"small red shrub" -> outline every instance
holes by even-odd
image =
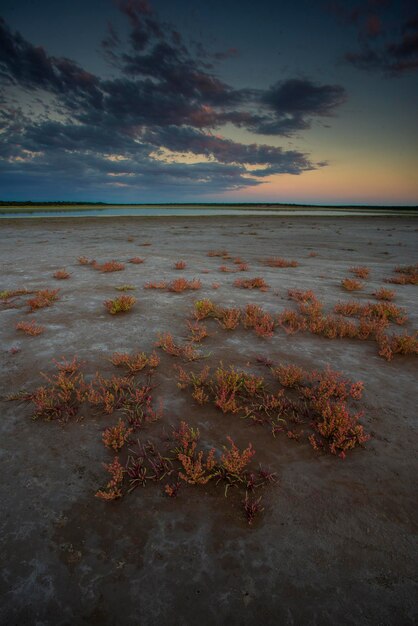
[[[292,260],[287,260],[283,258],[277,257],[271,257],[264,260],[263,264],[270,267],[281,268],[297,267],[300,264],[296,261]]]
[[[360,290],[363,288],[363,284],[359,281],[354,279],[344,278],[341,282],[342,287],[347,290],[350,291]]]
[[[354,274],[357,278],[363,279],[367,279],[368,278],[370,273],[370,269],[364,266],[359,266],[357,267],[351,267],[349,271]]]
[[[28,300],[28,304],[31,311],[37,310],[43,308],[52,306],[52,304],[58,300],[58,289],[54,290],[48,290],[46,289],[37,291],[35,297]]]
[[[380,288],[380,289],[373,293],[374,297],[379,300],[389,301],[393,300],[395,296],[395,292],[392,290],[387,289],[383,288]]]
[[[53,274],[54,278],[59,279],[67,279],[71,276],[70,275],[65,269],[60,269],[62,270],[58,270]]]
[[[247,289],[252,289],[256,288],[266,292],[269,288],[269,286],[262,277],[256,277],[251,279],[236,279],[234,282],[234,286]]]
[[[34,320],[30,321],[32,322],[27,322],[23,321],[16,323],[16,330],[22,330],[26,335],[33,336],[37,336],[43,333],[45,329],[43,326],[35,324]]]

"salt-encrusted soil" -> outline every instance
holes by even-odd
[[[83,420],[66,423],[31,421],[31,406],[4,400],[9,393],[41,385],[40,371],[52,372],[54,358],[78,356],[88,376],[98,370],[109,376],[113,369],[108,357],[114,352],[152,351],[158,332],[169,331],[178,339],[187,337],[185,322],[196,299],[209,298],[225,307],[257,303],[275,315],[289,305],[287,289],[312,289],[330,312],[337,301],[353,298],[339,286],[351,266],[369,266],[372,275],[356,298],[367,302],[397,266],[416,262],[418,219],[410,217],[390,218],[177,218],[167,219],[59,219],[5,220],[0,223],[1,290],[60,288],[60,300],[51,307],[28,315],[24,297],[0,308],[1,368],[1,438],[0,623],[7,624],[194,625],[299,624],[417,624],[417,367],[413,357],[397,356],[389,363],[380,357],[374,341],[330,340],[308,334],[288,335],[278,328],[272,338],[261,338],[243,328],[229,333],[213,321],[207,323],[211,336],[203,342],[204,364],[232,363],[264,376],[266,368],[255,362],[260,354],[275,362],[293,362],[309,370],[330,367],[365,383],[362,423],[373,438],[344,459],[316,453],[305,438],[298,442],[280,436],[273,438],[268,430],[215,409],[197,406],[187,393],[177,388],[173,370],[175,359],[161,352],[161,363],[155,375],[155,396],[165,404],[161,423],[149,427],[151,433],[183,419],[200,428],[203,440],[220,447],[229,433],[242,448],[251,440],[258,460],[278,473],[278,482],[264,491],[264,514],[248,528],[236,495],[206,487],[184,489],[177,499],[166,498],[158,484],[139,489],[117,502],[106,503],[93,496],[105,481],[102,463],[112,459],[101,442],[102,429],[116,420],[87,413]],[[102,302],[117,295],[116,285],[134,284],[137,302],[130,314],[109,316]],[[202,280],[201,290],[179,294],[142,289],[146,281],[171,280],[180,276]],[[390,285],[396,292],[396,304],[406,308],[409,318],[405,330],[417,329],[417,286]],[[142,265],[129,264],[119,273],[101,273],[76,262],[81,254],[101,262],[113,259],[124,262],[137,255],[146,259]],[[218,271],[224,260],[206,255],[212,249],[224,249],[249,264],[248,273],[232,274]],[[267,292],[234,288],[234,279],[262,276],[271,287]],[[15,330],[16,321],[33,319],[45,326],[44,334],[29,338]],[[269,255],[298,260],[299,267],[284,269],[265,267],[260,261]],[[72,274],[68,280],[56,281],[51,274],[63,266]],[[184,271],[173,270],[173,263],[183,258],[188,264]]]

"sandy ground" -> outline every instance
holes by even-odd
[[[307,443],[271,437],[269,431],[215,410],[197,407],[186,393],[177,390],[172,369],[174,358],[163,355],[157,376],[158,396],[164,399],[164,425],[184,419],[200,428],[203,439],[220,444],[228,432],[241,447],[252,441],[259,459],[278,473],[278,483],[265,491],[265,511],[252,528],[247,526],[234,495],[226,497],[209,489],[189,488],[176,500],[165,497],[159,486],[148,486],[112,504],[93,497],[105,478],[101,463],[111,459],[101,442],[101,431],[115,419],[88,415],[83,421],[63,424],[30,420],[30,406],[4,401],[5,395],[23,388],[33,389],[40,384],[40,371],[52,371],[52,358],[77,354],[91,374],[98,369],[110,375],[109,356],[115,351],[151,350],[159,331],[169,330],[178,338],[186,336],[185,319],[195,299],[206,297],[226,306],[255,302],[274,314],[288,306],[287,289],[313,289],[329,310],[339,300],[351,299],[339,286],[352,265],[368,265],[372,276],[357,297],[365,302],[397,265],[416,262],[418,218],[228,218],[7,220],[0,223],[1,289],[61,287],[61,299],[53,306],[29,317],[23,298],[17,308],[0,309],[1,366],[1,537],[0,623],[5,624],[195,625],[300,624],[417,624],[417,477],[416,362],[410,357],[398,357],[389,363],[378,356],[375,342],[330,340],[306,334],[290,336],[279,330],[268,340],[243,330],[228,333],[211,322],[211,335],[204,345],[209,364],[251,362],[254,372],[265,373],[254,361],[261,354],[276,362],[294,362],[310,369],[332,367],[365,384],[363,425],[374,435],[364,449],[358,448],[343,461],[332,455],[317,455]],[[251,269],[238,277],[263,276],[272,289],[265,293],[236,289],[232,284],[237,275],[218,272],[222,259],[207,257],[207,250],[222,248],[246,261]],[[115,285],[134,283],[137,305],[127,316],[108,315],[102,301],[116,295]],[[177,294],[142,289],[147,280],[200,277],[202,290]],[[102,261],[145,257],[143,265],[128,264],[122,273],[103,274],[77,264],[80,254]],[[408,309],[408,331],[417,327],[417,287],[395,285],[396,303]],[[16,321],[33,318],[47,327],[43,336],[30,338],[15,332]],[[275,269],[262,266],[259,260],[270,255],[299,260],[298,268]],[[52,273],[63,266],[72,274],[68,281],[53,280]],[[189,267],[181,273],[172,269],[173,262],[183,258]]]

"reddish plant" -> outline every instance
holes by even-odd
[[[246,492],[246,496],[242,503],[246,518],[250,526],[252,525],[257,515],[265,509],[261,505],[261,497],[257,498],[253,498],[249,496],[248,492]]]
[[[59,290],[50,290],[46,289],[37,291],[35,297],[28,300],[28,304],[31,311],[37,310],[42,308],[49,307],[55,302],[59,299],[58,294]]]
[[[379,300],[389,301],[393,300],[395,296],[395,292],[392,290],[387,289],[383,288],[380,288],[380,289],[373,293],[374,297]]]
[[[124,446],[133,430],[132,428],[128,428],[125,422],[120,418],[118,422],[115,426],[105,429],[102,435],[102,439],[105,446],[112,449],[116,452],[120,450]]]
[[[292,364],[284,365],[282,364],[272,370],[273,375],[277,377],[281,385],[285,387],[295,387],[299,385],[303,380],[305,374],[303,369],[297,366]]]
[[[340,314],[346,316],[360,316],[363,310],[363,306],[361,302],[356,300],[352,301],[341,303],[340,302],[335,305],[334,310],[337,314]]]
[[[244,471],[247,465],[248,465],[255,453],[251,443],[241,452],[234,442],[228,435],[227,439],[231,447],[222,446],[224,451],[221,456],[220,463],[221,467],[230,475],[238,479],[243,479]]]
[[[47,384],[39,387],[32,393],[22,395],[23,399],[32,402],[34,409],[33,419],[58,420],[66,421],[77,416],[80,405],[85,400],[87,388],[82,374],[79,370],[80,365],[75,356],[72,361],[63,360],[55,363],[58,373],[50,376],[43,374],[43,378],[46,380]]]
[[[167,496],[172,497],[177,497],[179,489],[180,489],[180,482],[177,481],[176,483],[170,483],[172,484],[167,483],[164,488],[164,491]]]
[[[350,291],[360,290],[363,288],[363,284],[359,281],[354,279],[346,278],[341,281],[341,283],[342,287],[347,290]]]
[[[70,273],[69,273],[64,269],[60,269],[62,270],[58,270],[53,274],[54,278],[59,279],[67,279],[70,277]]]
[[[305,318],[300,314],[293,310],[285,309],[282,313],[278,315],[278,324],[284,329],[287,334],[293,334],[300,331],[306,330],[307,324]]]
[[[103,273],[108,273],[112,272],[121,271],[125,269],[125,265],[115,260],[111,260],[102,264],[95,263],[94,266],[95,269],[102,272]]]
[[[385,280],[385,282],[402,285],[408,284],[417,285],[418,283],[418,262],[417,264],[408,266],[399,266],[395,268],[395,272],[399,275]]]
[[[134,305],[136,301],[136,297],[126,295],[122,295],[112,300],[105,301],[104,306],[106,307],[110,314],[114,315],[116,314],[130,311]]]
[[[180,453],[176,455],[182,466],[183,471],[179,471],[179,478],[190,484],[206,484],[213,476],[212,471],[215,466],[215,461],[214,457],[215,453],[215,449],[211,448],[205,459],[203,451],[195,452],[196,442],[192,446],[192,452],[188,454]]]
[[[134,257],[130,259],[129,260],[128,262],[132,264],[140,264],[144,263],[145,259],[144,259],[140,257]]]
[[[178,293],[182,292],[186,290],[197,290],[201,288],[201,281],[197,279],[188,280],[183,278],[179,278],[174,280],[170,282],[168,286],[168,290],[172,292]]]
[[[234,286],[247,289],[252,289],[256,288],[266,292],[269,288],[269,286],[262,277],[256,277],[251,279],[236,279],[234,282]]]
[[[418,354],[418,333],[414,333],[413,335],[409,335],[406,333],[389,337],[382,332],[377,335],[377,340],[379,348],[379,355],[386,359],[387,361],[391,361],[394,355],[397,354],[414,356]]]
[[[310,303],[319,302],[315,294],[312,290],[303,291],[297,290],[288,290],[288,295],[289,299],[293,300],[299,303]]]
[[[167,282],[165,281],[151,281],[153,282],[148,282],[144,284],[144,289],[160,289],[165,290],[167,287]]]
[[[208,257],[229,257],[229,255],[227,251],[225,250],[209,250],[207,254]]]
[[[351,267],[349,271],[354,274],[357,278],[363,279],[367,279],[368,278],[370,273],[370,269],[364,266],[359,266],[357,267]]]
[[[116,366],[122,366],[127,368],[130,374],[134,375],[138,373],[148,366],[152,369],[156,368],[159,364],[160,361],[158,355],[153,351],[150,356],[143,352],[131,355],[124,353],[114,353],[111,358],[112,364]]]
[[[296,267],[300,264],[297,261],[291,260],[290,261],[283,258],[277,257],[269,257],[263,261],[263,264],[270,267],[283,268]]]
[[[274,320],[271,315],[263,311],[263,309],[257,305],[251,304],[246,306],[244,313],[244,318],[243,323],[246,328],[253,328],[257,335],[265,337],[269,337],[273,335],[274,329]]]
[[[103,464],[106,471],[110,473],[111,477],[110,481],[107,484],[105,490],[100,490],[96,492],[95,496],[106,501],[111,500],[117,499],[122,497],[122,492],[121,488],[123,480],[125,470],[121,465],[117,456],[116,456],[111,464]]]
[[[185,344],[182,346],[175,343],[171,333],[166,332],[158,335],[158,340],[155,346],[159,347],[169,354],[176,357],[180,357],[188,361],[192,361],[200,358],[200,354],[196,351],[192,344]]]
[[[199,324],[199,322],[187,321],[187,326],[191,334],[188,338],[190,342],[200,343],[202,340],[208,336],[207,327],[203,324]]]
[[[95,261],[93,260],[88,259],[86,256],[82,256],[78,257],[78,263],[81,265],[91,265],[95,263]]]
[[[200,320],[205,319],[209,317],[217,317],[220,315],[219,310],[216,306],[212,301],[208,299],[203,300],[195,301],[194,306],[194,315],[195,319]]]
[[[182,270],[186,268],[186,262],[182,260],[175,262],[174,267],[174,269],[178,270]]]
[[[33,336],[37,336],[43,333],[45,329],[42,325],[36,325],[34,320],[30,321],[32,322],[27,322],[23,321],[16,323],[16,330],[22,330],[26,335]]]
[[[223,328],[227,330],[231,330],[235,329],[239,325],[241,314],[240,310],[232,308],[231,309],[225,308],[221,310],[221,317],[218,321]]]

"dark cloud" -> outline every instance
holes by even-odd
[[[357,31],[358,50],[345,53],[345,60],[359,69],[380,72],[388,76],[397,76],[418,70],[418,13],[410,14],[410,3],[400,0],[396,3],[391,3],[387,0],[368,0],[353,7],[350,7],[339,2],[333,2],[329,7],[334,14],[342,21],[355,27]]]
[[[337,107],[341,105],[346,99],[347,95],[343,87],[336,85],[319,85],[305,79],[292,79],[276,83],[261,96],[261,102],[273,112],[274,117],[267,118],[258,125],[258,132],[263,132],[267,134],[280,134],[287,135],[297,130],[309,128],[313,117],[328,117],[332,115]]]
[[[119,9],[128,20],[130,29],[126,42],[110,23],[101,46],[104,54],[118,72],[116,78],[106,79],[89,73],[71,59],[51,56],[43,47],[32,45],[0,19],[0,80],[4,87],[3,106],[0,116],[4,141],[0,152],[1,172],[13,182],[21,175],[40,182],[77,180],[78,187],[85,189],[98,184],[111,189],[151,189],[153,185],[172,187],[183,185],[191,191],[212,192],[258,185],[269,175],[284,173],[298,174],[325,165],[313,163],[305,153],[257,143],[244,144],[221,137],[217,130],[227,123],[260,134],[288,136],[310,126],[313,119],[332,115],[347,95],[339,85],[320,85],[305,79],[280,81],[266,90],[233,88],[216,75],[214,64],[239,53],[234,49],[213,53],[194,43],[187,46],[180,33],[158,19],[149,3],[143,0],[119,1]],[[21,90],[21,105],[14,103],[11,88]]]

